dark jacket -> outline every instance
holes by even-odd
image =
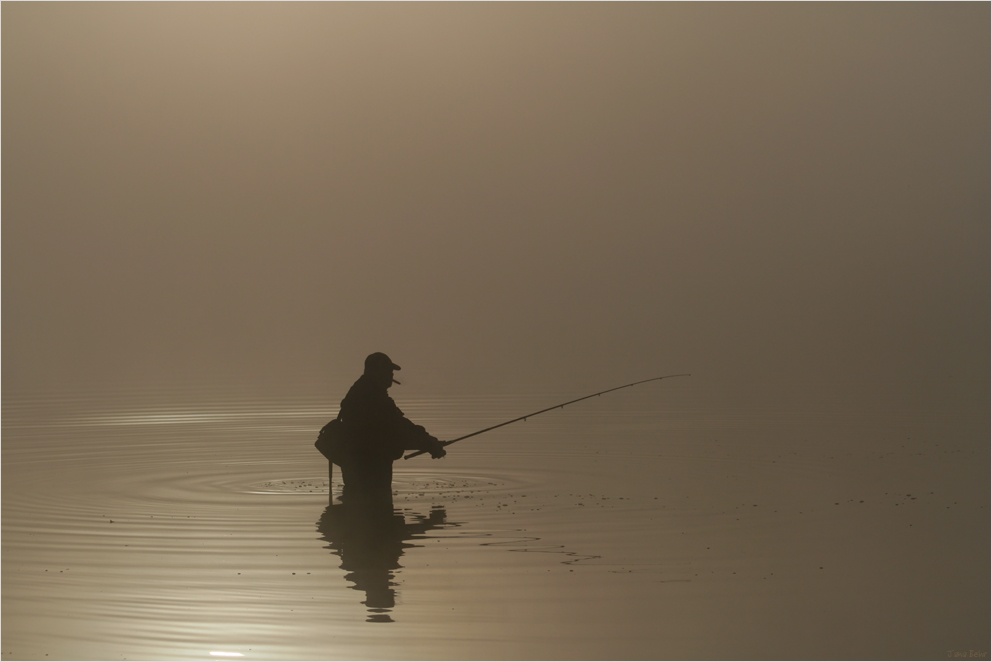
[[[424,428],[407,419],[389,395],[387,390],[364,374],[353,385],[341,403],[339,417],[347,434],[349,450],[361,456],[369,455],[399,459],[405,450],[425,450],[430,443],[437,441]]]

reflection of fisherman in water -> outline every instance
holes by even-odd
[[[328,548],[341,557],[341,568],[349,573],[344,578],[353,583],[353,589],[365,592],[367,598],[363,602],[368,608],[370,622],[393,622],[388,613],[395,604],[394,571],[400,568],[399,559],[407,548],[420,546],[405,541],[445,525],[445,510],[438,508],[433,509],[429,516],[415,515],[412,522],[407,523],[402,513],[381,506],[357,503],[328,505],[317,524],[321,539],[329,543]]]
[[[392,462],[401,457],[405,450],[421,450],[429,452],[434,458],[443,457],[446,452],[438,439],[427,433],[424,428],[411,422],[396,405],[386,391],[396,382],[393,375],[400,367],[392,362],[386,354],[377,351],[366,358],[364,373],[353,385],[341,404],[338,418],[344,433],[333,461],[341,467],[344,486],[344,497],[351,499],[356,496],[381,501],[391,500]]]

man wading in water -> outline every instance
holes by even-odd
[[[364,373],[353,385],[341,403],[337,420],[340,433],[336,433],[330,443],[332,447],[328,453],[318,444],[318,448],[333,462],[341,467],[344,486],[342,497],[351,500],[358,498],[379,501],[391,501],[392,462],[402,456],[405,450],[428,451],[434,459],[443,457],[446,453],[440,441],[406,418],[386,391],[395,383],[400,384],[394,378],[394,371],[400,369],[385,353],[377,352],[368,356],[365,361]]]

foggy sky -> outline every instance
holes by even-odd
[[[988,407],[989,326],[989,7],[988,3],[688,4],[3,3],[2,12],[3,160],[3,387],[6,391],[200,380],[267,385],[322,380],[331,390],[348,387],[370,351],[389,352],[418,392],[598,388],[677,371],[711,382],[778,384],[784,390],[845,382],[857,393],[888,392],[899,400],[972,398]]]

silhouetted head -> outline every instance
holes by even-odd
[[[394,364],[387,355],[381,352],[376,352],[368,356],[365,361],[365,366],[364,373],[382,383],[385,388],[389,388],[393,383],[400,384],[393,377],[394,370],[401,370],[400,366]]]

